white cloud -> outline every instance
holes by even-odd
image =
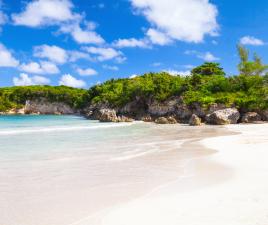
[[[221,59],[215,56],[211,53],[210,52],[206,52],[204,53],[192,50],[188,50],[184,52],[186,53],[184,54],[190,55],[194,55],[198,58],[203,59],[205,61],[211,62],[213,61],[217,61]]]
[[[184,68],[188,69],[192,69],[196,66],[189,64],[185,65],[183,65]]]
[[[28,74],[22,73],[18,76],[20,77],[15,77],[13,78],[13,82],[15,86],[22,86],[39,85],[45,85],[50,83],[50,80],[46,78],[41,76],[37,76],[29,77]]]
[[[73,5],[71,1],[67,0],[35,0],[28,3],[25,8],[24,11],[18,14],[12,14],[12,18],[15,25],[23,25],[33,27],[38,27],[48,25],[56,25],[63,22],[75,20],[79,20],[81,16],[72,12]]]
[[[160,62],[155,62],[151,64],[153,67],[158,67],[162,65],[164,65]]]
[[[95,55],[96,56],[96,60],[100,61],[104,61],[108,60],[115,59],[119,62],[122,62],[124,59],[122,52],[116,50],[112,48],[108,48],[94,47],[84,47],[84,50],[91,54]]]
[[[120,69],[116,66],[105,65],[101,66],[105,69],[110,70],[117,71]]]
[[[134,74],[128,77],[131,79],[133,79],[139,76],[140,75]]]
[[[24,10],[20,13],[16,14],[12,14],[12,18],[14,25],[20,25],[27,26],[37,28],[44,26],[59,26],[59,33],[65,33],[70,34],[75,41],[80,44],[101,44],[105,42],[101,36],[94,31],[96,25],[92,22],[84,21],[85,14],[74,13],[73,11],[74,5],[71,0],[33,0],[26,5]],[[80,28],[82,23],[85,25],[85,29]]]
[[[153,37],[155,38],[151,40],[157,41],[156,36],[156,32],[162,33],[167,39],[169,38],[175,40],[198,43],[203,41],[205,35],[215,36],[218,30],[218,26],[216,18],[218,13],[216,6],[209,2],[209,0],[168,0],[168,4],[166,0],[129,0],[134,8],[135,9],[146,18],[154,29],[149,32],[149,36]],[[164,43],[163,41],[163,37],[160,43]]]
[[[150,40],[153,44],[162,45],[162,46],[165,45],[172,43],[172,41],[170,37],[163,32],[161,32],[155,29],[150,28],[147,32],[146,34],[149,38]]]
[[[78,68],[76,69],[78,70],[76,70],[79,75],[84,76],[91,76],[99,74],[97,72],[97,71],[91,68],[84,69]]]
[[[42,46],[38,46],[34,47],[34,55],[35,57],[44,58],[51,60],[53,62],[61,64],[66,63],[68,59],[68,52],[63,49],[57,46],[53,45],[54,46],[44,45],[40,45]]]
[[[185,71],[169,70],[171,69],[167,70],[165,70],[163,71],[173,76],[178,76],[178,75],[183,76],[186,77],[184,76],[189,76],[191,73],[191,71],[187,71],[189,70]]]
[[[27,64],[24,63],[20,65],[19,69],[23,71],[28,73],[41,74],[56,74],[60,72],[58,67],[53,63],[45,61],[41,61],[40,63],[35,62],[31,62]]]
[[[79,24],[68,24],[70,25],[65,25],[61,26],[60,31],[64,33],[70,33],[73,38],[77,43],[82,44],[102,44],[105,42],[103,38],[98,34],[94,31],[90,29],[94,28],[90,26],[87,26],[87,28],[83,30],[80,26]]]
[[[204,54],[199,56],[199,58],[204,59],[202,60],[210,62],[213,61],[217,61],[221,59],[215,56],[211,53],[209,52],[207,52],[205,53]]]
[[[263,41],[260,39],[256,38],[252,36],[245,36],[241,38],[240,41],[241,44],[246,45],[261,46],[265,44],[264,41]]]
[[[134,38],[129,38],[131,39],[120,39],[116,41],[115,41],[113,45],[116,47],[121,48],[148,48],[150,47],[148,41],[144,39],[139,40]]]
[[[19,61],[15,59],[12,55],[11,51],[7,49],[4,45],[0,43],[0,67],[17,67],[19,65]]]
[[[61,85],[77,88],[82,88],[86,86],[86,83],[82,80],[77,79],[69,74],[66,74],[62,76],[59,82],[59,85]]]
[[[77,51],[68,51],[69,59],[70,62],[74,62],[80,59],[90,60],[90,58],[89,54],[83,52]]]

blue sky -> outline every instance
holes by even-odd
[[[268,15],[268,2],[263,0],[238,0],[234,1],[214,0],[84,0],[33,0],[29,1],[7,0],[0,1],[0,86],[47,84],[54,85],[63,85],[86,88],[100,82],[113,78],[128,77],[154,71],[168,71],[173,74],[187,75],[193,66],[197,66],[205,61],[213,61],[221,63],[228,74],[237,74],[236,66],[238,59],[236,52],[236,44],[240,42],[247,46],[252,52],[256,52],[268,62],[266,37],[268,33],[267,27]]]

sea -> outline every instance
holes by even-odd
[[[145,195],[170,182],[194,175],[192,160],[210,152],[204,152],[196,142],[203,136],[215,135],[215,130],[212,126],[199,129],[184,125],[159,125],[141,122],[125,123],[102,123],[77,116],[45,115],[12,115],[8,116],[0,116],[0,225],[102,225],[101,215],[125,202],[131,201]]]

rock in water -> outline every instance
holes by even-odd
[[[100,122],[117,122],[118,120],[116,113],[116,111],[111,109],[101,109],[100,111],[99,109],[98,115],[99,116],[97,116]]]
[[[163,117],[160,117],[156,119],[155,122],[155,123],[160,124],[169,124],[169,122],[167,118]]]
[[[245,114],[244,114],[242,118],[241,122],[246,123],[250,123],[257,122],[262,120],[261,116],[257,113],[255,112],[249,112]]]
[[[197,116],[198,115],[193,114],[190,119],[189,122],[190,125],[193,126],[198,126],[202,125],[201,119]]]
[[[160,124],[176,124],[177,122],[177,120],[173,117],[166,117],[168,118],[164,117],[160,117],[156,119],[155,122],[155,123]]]
[[[117,118],[117,122],[133,122],[134,120],[132,118],[124,116],[118,116]]]
[[[225,108],[227,109],[218,110],[214,112],[211,114],[207,115],[206,120],[209,124],[218,125],[235,124],[237,123],[240,117],[240,115],[239,111],[235,108]]]
[[[177,121],[174,117],[170,116],[168,118],[167,116],[168,123],[171,124],[176,124],[177,122]]]

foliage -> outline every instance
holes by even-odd
[[[244,46],[240,45],[238,45],[238,53],[240,58],[240,62],[238,65],[238,69],[240,72],[240,74],[250,76],[258,75],[260,76],[264,74],[268,69],[268,65],[263,64],[263,63],[260,57],[255,53],[253,59],[253,61],[249,61],[249,52]]]
[[[0,111],[6,111],[12,108],[19,108],[23,106],[26,100],[45,98],[49,102],[63,102],[75,108],[82,108],[93,103],[108,103],[114,107],[121,107],[132,101],[141,100],[148,103],[154,100],[161,102],[166,100],[171,97],[180,96],[186,105],[197,103],[204,107],[207,107],[212,104],[217,103],[225,104],[227,106],[235,106],[241,109],[253,110],[268,109],[268,75],[260,76],[260,67],[257,71],[257,66],[249,73],[247,68],[241,75],[227,77],[222,69],[217,63],[206,63],[192,70],[192,75],[187,77],[173,76],[165,72],[157,73],[149,73],[131,79],[127,78],[123,79],[112,79],[102,84],[94,86],[87,90],[71,88],[63,86],[56,87],[46,86],[13,87],[5,88],[0,88]],[[248,55],[245,49],[241,49],[241,59],[245,65],[248,60]],[[255,58],[254,64],[262,65],[261,60]]]
[[[192,70],[191,73],[194,75],[209,76],[216,75],[225,76],[225,72],[224,72],[223,68],[221,68],[219,63],[206,62],[200,66],[197,67]]]
[[[50,102],[63,102],[75,108],[81,108],[85,102],[87,94],[86,90],[67,87],[65,86],[51,87],[53,86],[28,86],[24,87],[14,87],[0,88],[0,111],[6,111],[12,108],[19,108],[25,104],[26,100],[40,99],[43,98]]]

